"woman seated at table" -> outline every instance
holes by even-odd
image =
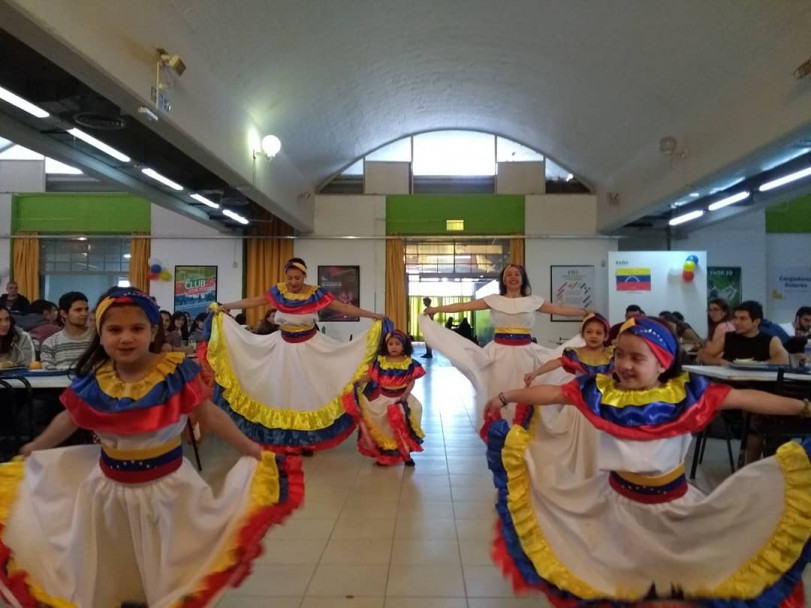
[[[30,335],[17,327],[15,320],[7,308],[0,308],[0,369],[23,367],[28,368],[35,359],[35,351]]]

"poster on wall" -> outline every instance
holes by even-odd
[[[203,312],[207,311],[209,305],[217,301],[217,266],[175,266],[175,272],[174,311],[187,313],[193,318]]]
[[[616,268],[616,287],[617,291],[651,291],[651,269],[648,267],[640,267],[636,268]]]
[[[780,317],[792,318],[797,309],[802,306],[808,306],[811,301],[811,267],[795,266],[779,267],[772,277],[770,314],[778,313]]]
[[[583,265],[551,265],[550,270],[550,276],[551,286],[550,290],[552,303],[572,307],[589,309],[593,307],[593,299],[595,280],[595,266]],[[572,317],[564,317],[552,315],[551,321],[573,321]]]
[[[707,268],[707,299],[719,298],[725,300],[729,305],[731,309],[741,303],[742,299],[742,271],[741,267],[727,267],[711,266]]]
[[[360,307],[360,291],[359,266],[336,266],[318,266],[318,282],[319,286],[333,295],[335,300]],[[359,317],[344,315],[334,310],[328,309],[323,309],[318,312],[319,321],[340,322],[352,322],[359,321]]]

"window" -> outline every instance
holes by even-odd
[[[56,302],[61,295],[69,291],[79,291],[87,295],[92,306],[101,294],[112,286],[124,286],[128,284],[130,249],[130,240],[115,238],[90,238],[43,239],[40,243],[41,292],[44,298]]]
[[[509,261],[509,244],[504,239],[494,241],[463,241],[445,242],[427,241],[406,243],[406,274],[424,277],[443,276],[481,278],[495,276]]]

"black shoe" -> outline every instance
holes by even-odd
[[[302,448],[299,454],[303,457],[313,457],[315,453],[313,449],[306,448]]]
[[[415,462],[412,460],[414,459],[409,459],[403,464],[407,467],[415,467]]]

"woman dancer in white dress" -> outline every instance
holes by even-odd
[[[563,350],[546,348],[531,342],[531,330],[536,320],[536,312],[575,317],[583,317],[588,314],[588,310],[546,303],[541,296],[531,295],[531,287],[525,270],[522,265],[508,264],[499,276],[499,294],[462,303],[426,308],[419,320],[424,339],[447,357],[471,382],[476,390],[477,424],[483,423],[484,404],[489,396],[501,390],[523,384],[523,375],[536,369],[548,360],[557,358]],[[489,309],[496,338],[483,348],[434,322],[428,315]],[[501,414],[512,420],[516,412],[512,407]],[[583,340],[578,336],[572,344],[581,345]],[[522,408],[518,407],[517,414],[521,415]]]
[[[293,258],[285,264],[285,281],[272,286],[265,295],[224,304],[206,323],[207,341],[198,350],[201,360],[207,361],[214,385],[214,402],[228,413],[243,433],[276,452],[309,454],[313,451],[333,447],[350,435],[357,425],[352,404],[354,382],[363,376],[374,359],[381,337],[382,315],[334,300],[332,295],[316,286],[306,284],[307,267],[301,258]],[[316,326],[317,312],[325,308],[333,309],[343,314],[375,319],[372,327],[349,342],[339,342],[319,332]],[[280,331],[267,335],[251,334],[222,312],[269,305],[276,310],[275,320],[280,326]]]

